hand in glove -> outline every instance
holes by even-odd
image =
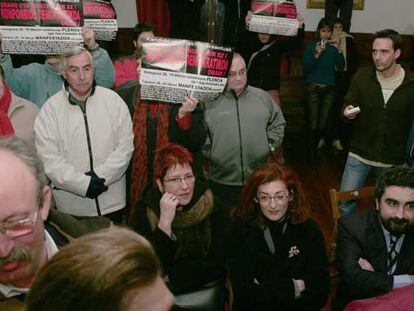
[[[86,197],[93,199],[97,198],[99,195],[108,190],[108,186],[105,185],[105,179],[103,178],[99,178],[93,171],[89,171],[84,174],[91,177],[91,179],[86,193]]]

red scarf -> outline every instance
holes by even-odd
[[[168,104],[153,102],[148,102],[144,100],[139,100],[139,96],[136,104],[136,108],[133,119],[134,144],[135,148],[132,159],[131,188],[131,195],[130,199],[131,205],[131,212],[133,212],[137,203],[141,198],[143,190],[148,183],[149,182],[147,168],[148,163],[147,154],[147,139],[146,135],[148,118],[156,118],[156,149],[169,141],[169,115]],[[130,213],[129,219],[133,219],[134,216]]]
[[[8,86],[3,82],[4,87],[4,91],[3,95],[0,99],[0,136],[13,136],[14,134],[14,130],[11,122],[9,117],[7,113],[11,102],[11,93],[9,90]]]

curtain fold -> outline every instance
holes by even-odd
[[[170,37],[170,12],[169,5],[167,0],[136,0],[137,14],[139,22],[144,22],[149,23],[155,25],[156,29],[156,35],[162,37]]]

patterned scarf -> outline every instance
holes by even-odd
[[[199,259],[207,256],[211,246],[211,221],[210,221],[214,206],[214,198],[210,189],[207,189],[190,208],[182,211],[177,211],[172,225],[172,229],[177,239],[177,247],[175,255],[175,260],[186,259]],[[155,211],[151,208],[147,208],[147,216],[152,230],[155,230],[159,220],[159,210]]]
[[[146,102],[148,101],[138,99],[133,119],[134,144],[135,148],[132,159],[131,188],[131,195],[130,199],[131,205],[131,212],[133,212],[138,201],[141,199],[143,191],[146,186],[152,180],[149,180],[148,163],[152,163],[154,159],[148,159],[148,150],[157,150],[159,146],[161,146],[169,142],[169,115],[168,104],[155,102]],[[151,145],[146,134],[151,134],[155,135],[155,145]],[[156,133],[149,133],[149,122],[155,122],[155,127]],[[130,214],[128,219],[134,219],[134,215]]]
[[[14,130],[11,122],[9,117],[7,113],[10,106],[11,100],[11,93],[8,87],[3,81],[4,89],[3,95],[0,99],[0,136],[10,136],[14,135]]]

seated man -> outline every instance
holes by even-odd
[[[355,214],[348,217],[342,217],[339,222],[336,265],[342,276],[333,310],[341,310],[351,300],[378,296],[396,289],[414,283],[414,168],[397,166],[386,170],[376,183],[376,207],[360,215]]]
[[[43,172],[42,163],[35,153],[18,138],[2,138],[0,142],[0,310],[17,310],[23,306],[24,295],[30,287],[36,274],[42,265],[57,252],[59,247],[67,243],[69,236],[62,228],[51,223],[63,222],[71,231],[69,235],[76,237],[89,231],[89,227],[83,226],[68,215],[60,215],[56,212],[49,214],[51,195],[51,190],[47,183],[47,179]],[[109,221],[103,225],[109,227]],[[53,219],[49,218],[58,215]]]
[[[26,99],[31,101],[41,108],[48,98],[60,90],[64,81],[61,71],[60,64],[60,55],[48,55],[45,64],[32,63],[18,68],[13,68],[10,55],[4,55],[0,53],[0,64],[3,68],[6,81],[13,93]],[[82,34],[85,46],[92,55],[95,67],[95,79],[97,84],[101,86],[111,88],[115,80],[115,74],[111,59],[106,51],[98,46],[95,40],[95,36],[93,30],[86,26],[82,28]]]
[[[36,278],[27,299],[28,311],[41,311],[58,310],[62,311],[79,310],[124,311],[168,311],[172,305],[173,297],[160,276],[160,264],[149,242],[130,230],[118,228],[112,228],[87,235],[66,246],[48,262]]]

